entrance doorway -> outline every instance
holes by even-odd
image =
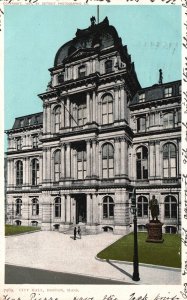
[[[76,196],[76,224],[81,223],[86,223],[86,195],[84,194],[80,194]]]

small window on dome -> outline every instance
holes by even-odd
[[[85,77],[86,75],[86,66],[80,66],[78,70],[78,77],[81,78]]]
[[[141,93],[140,95],[139,93],[139,102],[144,102],[145,100],[145,93]]]

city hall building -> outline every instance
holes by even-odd
[[[138,221],[138,230],[145,230],[146,226],[150,219],[149,202],[153,195],[158,199],[160,212],[159,219],[163,224],[163,232],[174,233],[180,231],[181,181],[180,153],[181,149],[181,81],[163,83],[162,71],[158,72],[158,82],[153,86],[142,88],[138,80],[133,63],[127,49],[123,44],[115,28],[110,25],[107,18],[97,24],[92,16],[90,26],[82,30],[78,29],[74,38],[66,43],[57,51],[54,61],[54,66],[49,69],[51,79],[45,91],[38,95],[43,104],[43,112],[16,118],[12,129],[6,131],[8,138],[8,149],[6,155],[7,167],[6,222],[10,224],[39,226],[45,230],[57,230],[66,232],[79,223],[88,234],[110,230],[118,234],[126,234],[131,230],[132,218],[130,197],[135,186],[136,194]]]

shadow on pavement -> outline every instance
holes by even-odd
[[[119,270],[119,271],[127,276],[132,279],[132,275],[122,269],[114,264],[115,263],[109,262],[111,261],[107,259],[106,262],[111,265],[115,268]]]

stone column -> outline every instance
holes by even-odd
[[[43,162],[42,155],[40,155],[39,160],[39,183],[41,184],[43,182],[43,178],[42,174],[43,166],[42,167]]]
[[[86,142],[86,147],[87,161],[87,165],[86,163],[87,167],[87,172],[85,173],[87,173],[86,177],[90,177],[91,171],[91,142],[92,141],[88,140]]]
[[[178,139],[178,150],[177,154],[178,153],[177,161],[178,169],[177,167],[178,171],[178,176],[182,175],[181,174],[181,139]]]
[[[25,185],[28,186],[29,184],[29,174],[30,170],[29,165],[29,159],[27,156],[25,159]]]
[[[15,163],[13,159],[11,159],[11,170],[10,175],[11,173],[11,179],[10,177],[11,181],[10,179],[11,185],[12,186],[16,185],[15,184],[15,177],[16,179],[15,174]]]
[[[114,96],[115,94],[114,98],[115,96],[114,103],[115,104],[114,107],[115,111],[114,112],[114,120],[117,121],[119,119],[118,110],[119,94],[118,96],[118,88],[115,88],[114,91]]]
[[[92,140],[92,175],[95,176],[96,176],[96,164],[97,160],[96,155],[96,140]]]
[[[65,220],[65,195],[61,195],[61,220],[64,224]]]
[[[69,223],[71,222],[71,199],[70,195],[67,195],[66,198],[66,222]]]
[[[87,110],[87,121],[89,124],[90,120],[90,95],[88,91],[86,95]]]
[[[66,116],[66,127],[70,127],[70,101],[69,96],[67,96],[66,105],[66,112],[65,110],[66,114],[65,112]]]
[[[97,122],[99,125],[102,124],[102,104],[101,100],[98,101],[97,112],[98,112],[97,117]]]
[[[64,128],[65,126],[65,109],[64,104],[65,106],[64,101],[64,99],[62,99],[61,102],[61,126],[59,127]]]
[[[61,178],[65,178],[65,168],[66,170],[65,165],[65,144],[63,144],[65,143],[61,144]]]
[[[46,178],[47,174],[47,163],[46,165],[47,157],[47,150],[45,147],[43,150],[43,181],[46,181],[47,177]]]
[[[98,223],[98,199],[96,194],[93,194],[92,196],[93,210],[93,216],[92,223],[94,224]]]
[[[120,163],[121,167],[121,175],[127,175],[128,177],[128,158],[129,160],[128,155],[128,147],[127,142],[125,138],[122,138],[121,141],[121,165]]]
[[[48,146],[47,151],[47,180],[50,181],[51,181],[51,150]]]
[[[96,95],[94,90],[92,96],[93,110],[93,120],[91,121],[96,122]]]
[[[149,177],[154,177],[155,175],[155,150],[154,148],[155,146],[154,142],[150,142],[149,145]]]
[[[122,120],[126,119],[124,120],[128,121],[128,117],[127,106],[127,94],[124,88],[124,86],[122,86],[121,89],[121,118]]]
[[[93,63],[93,73],[97,72],[96,71],[96,60],[94,58]]]
[[[100,149],[100,144],[98,144],[99,149],[98,150],[98,166],[99,178],[103,178],[102,169],[102,149]]]
[[[70,178],[71,176],[71,154],[70,143],[67,143],[66,146],[66,178]]]
[[[47,131],[47,125],[46,127],[47,123],[47,106],[44,102],[43,107],[43,133],[45,134]]]
[[[74,167],[74,173],[73,171],[74,176],[73,176],[76,181],[77,179],[77,153],[76,149],[74,149],[73,153],[73,157],[74,165],[73,163]]]
[[[92,208],[91,201],[92,203],[91,195],[89,194],[87,194],[87,224],[89,224],[90,226],[91,222]]]
[[[22,161],[23,163],[23,186],[27,185],[26,184],[26,158],[24,157]]]
[[[50,133],[51,131],[51,109],[49,104],[48,103],[47,110],[47,133]]]
[[[156,159],[155,160],[156,176],[156,177],[160,177],[161,175],[161,171],[160,156],[160,141],[157,140],[155,143],[155,149],[156,147],[155,152],[156,152],[155,154],[156,158],[155,156]]]
[[[11,184],[11,159],[7,158],[7,186],[10,186]]]
[[[118,176],[120,173],[120,160],[121,162],[120,154],[120,150],[119,146],[120,140],[119,138],[115,138],[115,150],[114,155],[115,153],[114,157],[115,169],[115,176]]]

